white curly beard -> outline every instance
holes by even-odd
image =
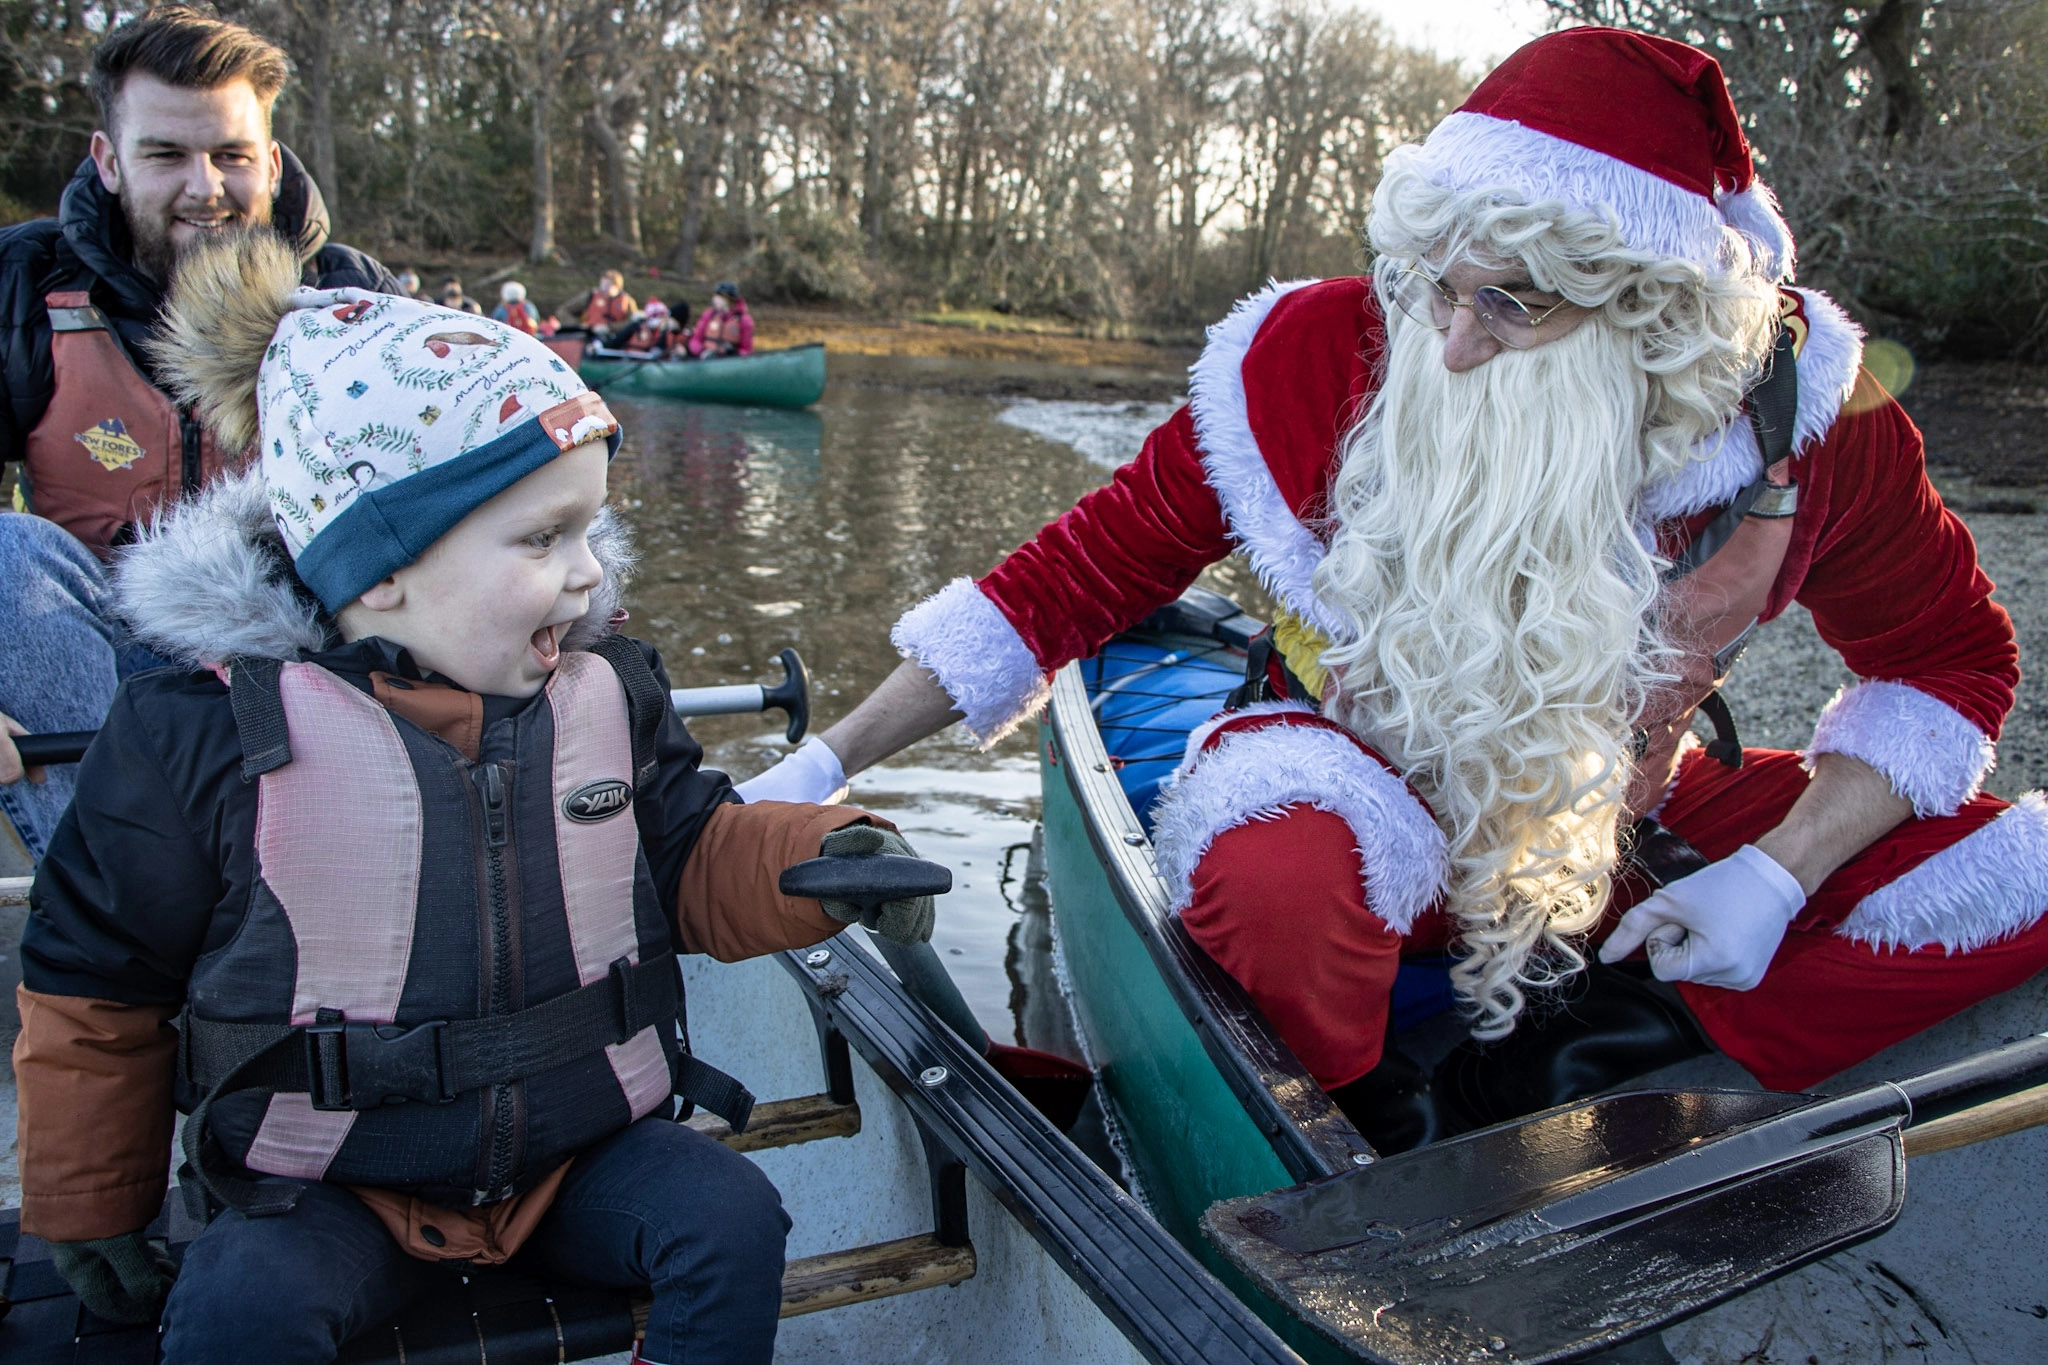
[[[1320,597],[1350,622],[1349,634],[1324,657],[1342,679],[1330,711],[1388,756],[1428,800],[1451,843],[1450,907],[1460,921],[1466,956],[1455,978],[1486,1029],[1504,1033],[1522,1004],[1521,986],[1547,981],[1578,962],[1563,936],[1589,929],[1605,904],[1632,717],[1661,653],[1648,619],[1657,584],[1656,566],[1633,532],[1640,492],[1650,477],[1641,436],[1650,386],[1625,337],[1596,315],[1564,338],[1525,352],[1506,351],[1462,375],[1444,368],[1442,334],[1396,316],[1384,386],[1347,441],[1333,499],[1337,531],[1316,580]]]

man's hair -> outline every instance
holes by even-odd
[[[248,28],[179,4],[155,8],[113,29],[94,50],[89,83],[104,131],[113,131],[115,105],[127,77],[139,71],[178,89],[213,90],[237,80],[249,81],[267,117],[290,72],[285,52]]]
[[[617,284],[622,290],[624,286],[624,278],[621,272],[615,269],[607,269],[600,275],[600,283],[607,281]]]

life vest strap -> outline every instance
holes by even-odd
[[[613,669],[626,693],[632,751],[633,785],[637,794],[647,789],[659,771],[654,748],[657,734],[671,701],[659,683],[636,642],[626,636],[610,632],[588,646],[588,651],[605,660]]]
[[[241,771],[244,782],[251,782],[292,762],[292,753],[287,718],[282,696],[282,660],[249,656],[235,659],[229,667],[231,705],[243,754]]]
[[[431,1020],[410,1027],[340,1019],[304,1025],[230,1022],[195,1017],[188,1009],[179,1021],[181,1071],[194,1089],[210,1093],[225,1087],[308,1094],[315,1110],[368,1110],[398,1099],[439,1104],[485,1086],[512,1083],[626,1041],[644,1029],[675,1020],[674,963],[665,956],[636,966],[620,958],[606,978],[511,1014],[471,1020]]]
[[[605,978],[513,1014],[470,1020],[433,1020],[408,1027],[344,1019],[335,1011],[324,1011],[308,1026],[200,1019],[188,1007],[178,1020],[180,1080],[203,1096],[185,1126],[186,1158],[216,1201],[252,1217],[285,1212],[295,1205],[300,1187],[246,1180],[221,1146],[210,1122],[212,1107],[225,1094],[305,1093],[315,1110],[369,1110],[398,1100],[443,1104],[486,1086],[515,1083],[623,1043],[650,1027],[675,1027],[681,1002],[677,963],[666,955],[636,965],[621,957]],[[743,1130],[755,1099],[739,1081],[683,1052],[673,1077],[674,1091]]]
[[[1746,517],[1786,518],[1797,512],[1797,484],[1774,480],[1773,471],[1790,461],[1798,408],[1798,384],[1795,342],[1791,328],[1780,327],[1766,369],[1746,396],[1750,422],[1762,459],[1763,471],[1711,520],[1662,573],[1664,583],[1673,583],[1696,570],[1728,543]]]

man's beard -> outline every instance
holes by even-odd
[[[206,234],[194,232],[182,247],[172,236],[172,223],[182,205],[179,201],[154,209],[133,202],[129,196],[122,195],[120,204],[130,234],[132,259],[141,270],[160,284],[167,286],[174,276],[178,261],[184,252],[205,239]],[[267,196],[260,196],[250,205],[242,205],[224,195],[221,204],[230,215],[218,231],[267,224],[272,220],[272,200]]]
[[[1478,1008],[1481,1034],[1506,1032],[1522,1002],[1521,985],[1546,983],[1579,963],[1565,936],[1591,928],[1605,906],[1633,718],[1662,654],[1649,619],[1657,568],[1634,532],[1638,497],[1648,477],[1641,435],[1650,386],[1625,336],[1596,315],[1562,339],[1524,352],[1505,351],[1463,375],[1445,369],[1443,335],[1395,315],[1384,383],[1365,417],[1347,438],[1334,496],[1335,535],[1315,581],[1321,598],[1351,629],[1325,657],[1342,683],[1330,710],[1394,762],[1430,804],[1451,843],[1450,904],[1469,954],[1453,972],[1461,993]]]

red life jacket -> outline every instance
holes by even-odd
[[[713,355],[736,353],[741,341],[742,333],[740,322],[742,315],[737,307],[721,314],[713,307],[707,310],[703,340],[705,353]]]
[[[27,439],[21,474],[26,509],[61,525],[104,559],[159,507],[195,490],[227,463],[212,438],[191,415],[178,409],[139,369],[84,290],[47,294],[54,387],[46,413]]]
[[[538,320],[525,300],[506,303],[506,323],[531,335],[538,334]]]

